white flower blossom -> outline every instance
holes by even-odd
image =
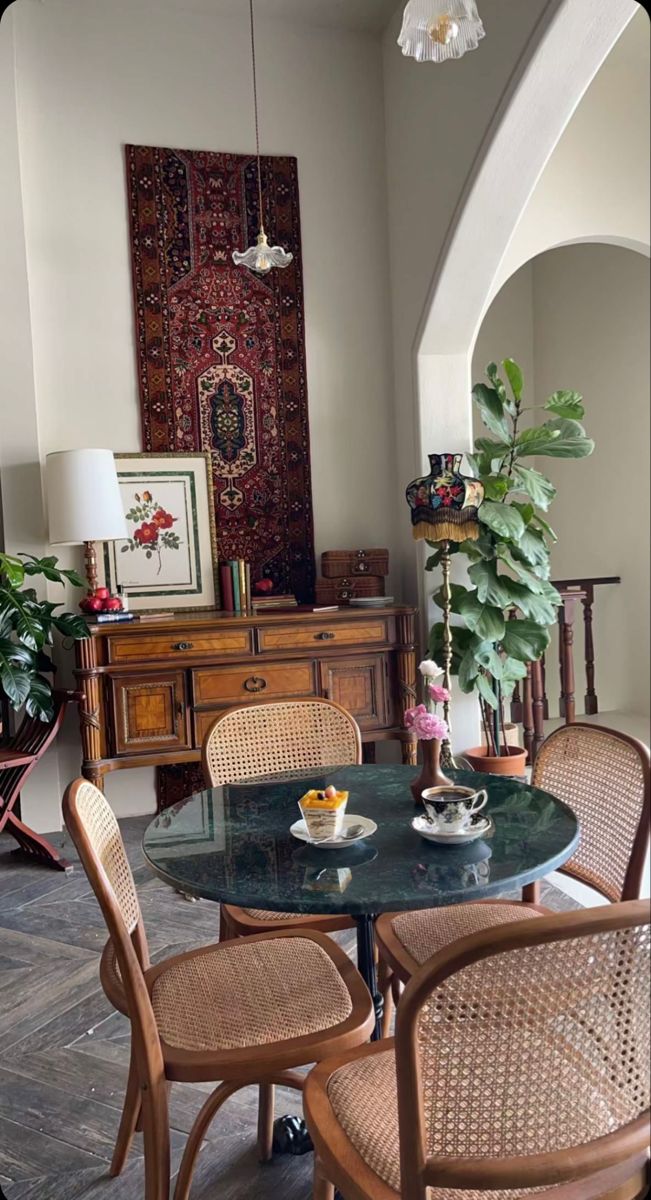
[[[435,661],[431,659],[424,659],[419,665],[419,671],[423,677],[430,680],[438,677],[444,674],[443,668],[442,670]]]

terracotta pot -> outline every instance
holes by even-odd
[[[420,740],[422,756],[422,770],[420,775],[410,786],[415,803],[422,804],[422,792],[429,788],[437,787],[454,786],[453,782],[445,775],[440,766],[441,743],[438,739]]]
[[[464,752],[463,756],[475,771],[499,775],[505,775],[524,776],[527,757],[527,751],[516,746],[506,746],[502,749],[507,752],[501,757],[489,755],[486,746],[480,746]]]

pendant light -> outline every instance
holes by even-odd
[[[398,42],[402,49],[403,55],[412,57],[419,61],[441,62],[453,58],[459,58],[468,51],[477,48],[479,42],[486,34],[474,0],[409,0],[404,11],[403,23]]]
[[[270,246],[264,227],[262,181],[259,128],[255,40],[254,14],[253,0],[249,0],[252,60],[253,89],[255,124],[257,176],[260,226],[256,244],[243,252],[233,251],[232,257],[235,265],[247,267],[261,275],[267,275],[274,267],[287,268],[293,260],[293,255],[279,246]]]

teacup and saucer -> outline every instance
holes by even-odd
[[[440,843],[459,844],[473,840],[486,834],[493,827],[489,817],[479,815],[489,799],[486,790],[448,784],[448,785],[427,789],[421,793],[426,816],[416,817],[412,823],[414,829],[428,840]]]

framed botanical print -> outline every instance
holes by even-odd
[[[217,562],[215,516],[209,455],[201,453],[171,453],[167,454],[115,454],[115,462],[129,536],[125,541],[106,542],[98,558],[103,584],[114,593],[122,589],[132,610],[218,608],[216,577]]]

